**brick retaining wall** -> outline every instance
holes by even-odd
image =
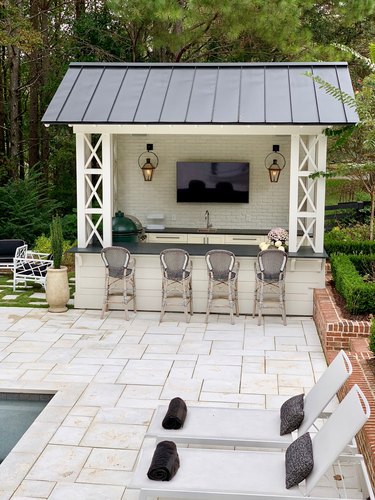
[[[349,344],[351,339],[367,339],[370,332],[370,321],[364,321],[347,320],[340,317],[340,311],[336,305],[333,297],[330,292],[329,287],[325,289],[315,289],[313,296],[314,303],[313,310],[313,316],[326,357],[328,351],[339,351],[340,349],[349,350]]]
[[[370,321],[356,321],[340,318],[340,311],[329,288],[314,290],[314,319],[327,361],[331,362],[336,355],[338,350],[345,349],[353,366],[353,373],[347,382],[340,390],[338,394],[339,399],[342,400],[353,385],[358,384],[368,400],[371,410],[371,415],[368,421],[357,435],[356,439],[360,453],[364,456],[372,486],[375,492],[375,377],[366,361],[374,356],[368,347],[368,338],[370,331]]]

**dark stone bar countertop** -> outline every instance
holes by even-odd
[[[194,233],[203,234],[219,234],[242,235],[267,235],[270,229],[240,229],[218,228],[214,227],[209,229],[203,227],[199,228],[170,227],[166,227],[163,229],[147,229],[145,226],[145,233],[163,233],[196,234]]]
[[[238,257],[256,257],[260,250],[258,245],[208,244],[190,244],[156,243],[141,243],[116,243],[116,246],[120,246],[128,249],[133,255],[159,255],[161,251],[170,248],[180,248],[185,250],[192,256],[204,256],[206,252],[212,249],[225,249],[231,251]],[[307,258],[326,259],[328,256],[326,252],[320,253],[314,253],[310,247],[302,247],[298,252],[294,253],[288,252],[288,258]],[[74,247],[69,250],[70,253],[91,254],[100,253],[102,249],[100,246],[89,246],[85,248]]]

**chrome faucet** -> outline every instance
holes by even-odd
[[[209,229],[212,227],[212,223],[210,223],[210,214],[208,210],[205,211],[205,216],[204,216],[206,223],[206,228]]]

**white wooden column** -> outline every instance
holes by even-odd
[[[320,177],[316,179],[316,209],[317,213],[315,237],[315,244],[316,252],[323,252],[324,246],[324,234],[325,212],[325,199],[326,177]],[[318,144],[317,165],[319,172],[326,172],[327,139],[327,137],[323,134],[318,135]]]
[[[311,174],[326,171],[326,150],[327,140],[323,134],[306,136],[295,135],[291,137],[291,161],[290,184],[289,243],[290,251],[295,252],[302,246],[310,246],[316,254],[323,252],[324,238],[325,178],[321,176],[311,178]],[[297,231],[301,231],[301,237],[297,239]]]
[[[104,247],[112,245],[112,226],[113,204],[113,138],[112,134],[104,133],[106,134],[102,134],[102,159],[103,181],[102,189],[103,219],[103,245]]]
[[[290,172],[290,183],[289,206],[289,251],[296,252],[298,243],[297,236],[298,223],[297,222],[298,194],[298,183],[299,161],[299,152],[300,136],[296,134],[291,136]]]
[[[111,231],[112,221],[112,162],[113,155],[112,148],[112,138],[110,134],[89,134],[77,132],[76,136],[77,204],[78,246],[84,248],[93,243],[98,243],[103,246],[111,245],[112,241]]]
[[[86,219],[85,214],[86,192],[85,180],[84,175],[86,159],[86,151],[84,135],[83,133],[76,133],[76,180],[77,202],[77,246],[82,248],[86,247]]]

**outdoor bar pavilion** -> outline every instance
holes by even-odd
[[[325,287],[324,217],[325,197],[325,176],[310,174],[326,172],[327,139],[323,129],[332,126],[354,124],[359,120],[356,112],[324,91],[307,73],[319,76],[349,95],[353,94],[347,63],[302,63],[177,63],[72,63],[41,121],[46,125],[71,125],[76,138],[78,245],[75,249],[76,277],[75,307],[101,309],[103,298],[104,266],[100,257],[101,248],[112,245],[112,218],[118,209],[138,217],[145,226],[152,215],[163,213],[166,228],[159,231],[148,231],[146,242],[123,243],[136,258],[137,301],[139,310],[160,310],[161,277],[158,254],[163,248],[176,247],[188,249],[193,261],[194,312],[205,312],[207,295],[207,276],[204,255],[210,248],[225,248],[234,252],[240,261],[239,286],[240,313],[252,312],[254,281],[253,263],[259,250],[259,242],[265,240],[271,227],[283,227],[289,230],[286,300],[287,315],[312,315],[312,289]],[[249,203],[176,203],[176,161],[238,161],[250,163]],[[149,143],[160,160],[152,182],[145,182],[137,160]],[[272,184],[264,160],[276,145],[285,158],[286,166],[281,172],[279,182]],[[201,230],[206,209],[210,213],[216,230],[206,234]]]

